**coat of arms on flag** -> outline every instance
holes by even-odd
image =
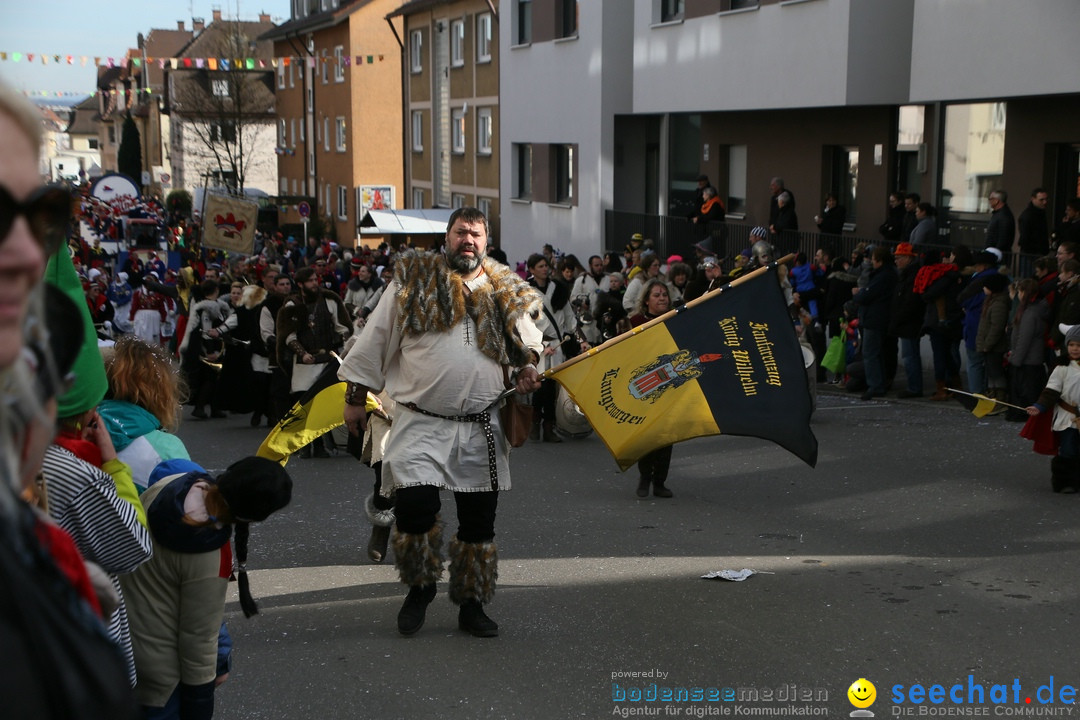
[[[624,471],[647,452],[672,443],[706,435],[727,434],[757,437],[774,441],[813,467],[817,458],[817,442],[809,426],[812,403],[802,351],[773,266],[756,271],[544,373],[558,381],[579,406]]]

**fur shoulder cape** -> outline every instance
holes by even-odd
[[[451,269],[443,256],[438,253],[410,251],[399,256],[395,264],[395,280],[399,287],[395,300],[398,305],[398,326],[404,335],[418,335],[428,331],[445,332],[462,321],[467,313],[477,324],[480,350],[498,363],[519,367],[533,361],[532,351],[525,347],[514,326],[524,313],[536,318],[543,302],[537,291],[506,266],[486,257],[482,268],[490,281],[466,295],[462,277]]]

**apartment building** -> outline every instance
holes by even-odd
[[[767,225],[771,178],[779,175],[796,194],[801,227],[809,228],[826,192],[836,192],[848,210],[849,233],[872,238],[884,216],[887,194],[895,188],[916,191],[940,208],[945,218],[962,221],[984,218],[988,190],[999,186],[1012,192],[1013,207],[1021,208],[1036,185],[1051,190],[1050,218],[1060,217],[1066,199],[1076,196],[1080,171],[1080,75],[1072,35],[1080,20],[1080,4],[1067,0],[1020,3],[997,0],[516,0],[507,4],[500,27],[501,79],[502,221],[508,254],[517,259],[549,242],[581,257],[626,243],[610,218],[613,212],[684,216],[699,174],[708,174],[734,220]]]
[[[500,215],[499,88],[498,3],[493,0],[411,0],[390,15],[390,20],[400,19],[403,26],[404,63],[403,98],[406,142],[405,165],[409,208],[456,208],[473,205],[483,211],[491,221],[493,241],[500,242]]]
[[[403,208],[403,153],[401,89],[401,46],[385,17],[400,5],[400,0],[293,0],[291,19],[261,36],[272,43],[278,61],[275,73],[277,194],[288,199],[281,206],[279,222],[284,225],[301,222],[296,208],[300,200],[306,201],[338,243],[352,247],[358,240],[358,223],[369,208]]]
[[[258,38],[274,27],[269,14],[261,14],[257,22],[223,18],[220,10],[214,9],[212,22],[196,34],[176,55],[176,63],[166,62],[164,76],[166,111],[170,116],[168,150],[172,165],[174,186],[193,191],[204,186],[240,188],[272,194],[277,190],[277,166],[275,154],[275,123],[272,61],[273,44]]]

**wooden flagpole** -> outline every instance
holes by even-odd
[[[561,363],[556,367],[546,370],[541,374],[541,378],[549,378],[554,374],[625,340],[671,318],[677,314],[702,303],[737,286],[763,274],[779,265],[794,261],[795,254],[791,253],[768,265],[763,266],[737,278],[721,287],[710,291],[678,308],[673,309],[639,326],[608,340],[603,343]]]
[[[1026,408],[983,395],[971,393],[956,389],[950,388],[946,388],[947,392],[960,394],[980,400],[986,400],[1008,407],[1020,410],[1026,412]]]

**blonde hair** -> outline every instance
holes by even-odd
[[[108,398],[131,403],[149,411],[169,432],[175,432],[179,425],[179,410],[187,395],[187,387],[166,351],[161,347],[149,344],[134,336],[124,336],[115,342],[110,359],[106,357],[106,371],[109,387]]]
[[[36,156],[39,156],[43,135],[43,124],[41,116],[33,105],[18,91],[6,83],[0,82],[0,112],[4,112],[14,119],[30,140]]]

